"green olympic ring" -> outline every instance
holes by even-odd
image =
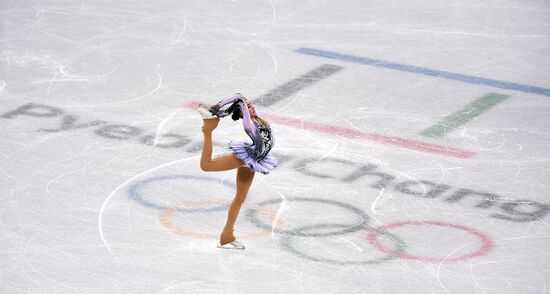
[[[292,239],[298,235],[298,232],[303,232],[307,230],[316,229],[340,227],[346,227],[346,225],[340,224],[322,224],[318,225],[313,225],[300,227],[293,229],[294,234],[292,233],[283,235],[281,242],[283,247],[290,252],[299,257],[307,259],[312,261],[321,262],[338,265],[354,265],[377,264],[393,260],[399,258],[396,256],[388,255],[384,257],[373,259],[357,261],[341,261],[327,258],[315,257],[304,253],[295,248],[292,243]],[[394,242],[397,248],[392,252],[399,253],[403,253],[407,247],[403,241],[395,235],[385,231],[380,231],[365,225],[364,229],[371,232],[374,231],[380,236],[389,239]]]

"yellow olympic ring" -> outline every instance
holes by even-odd
[[[158,220],[166,229],[175,234],[190,236],[203,239],[219,239],[219,234],[215,234],[195,232],[178,226],[172,221],[173,213],[182,208],[190,208],[196,206],[226,203],[228,201],[222,200],[196,200],[194,201],[190,201],[160,210],[158,214]],[[285,222],[281,219],[276,219],[276,211],[254,204],[243,204],[247,207],[258,211],[272,218],[273,222],[275,222],[275,229],[279,229]],[[242,236],[239,236],[239,239],[244,240],[256,239],[271,234],[271,231],[262,231]]]

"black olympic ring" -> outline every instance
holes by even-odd
[[[341,225],[346,227],[338,231],[319,233],[312,233],[296,230],[284,230],[274,229],[273,232],[297,236],[312,237],[319,237],[339,235],[354,232],[365,228],[369,219],[368,215],[360,209],[348,204],[333,200],[313,198],[294,197],[292,198],[287,198],[286,201],[309,202],[315,202],[333,205],[349,210],[354,214],[360,217],[361,221],[359,223],[351,225]],[[249,221],[261,228],[266,230],[270,230],[272,229],[271,225],[268,225],[260,221],[257,217],[256,210],[248,209],[245,215],[248,217]],[[274,199],[261,202],[256,205],[263,206],[283,201],[283,199]]]

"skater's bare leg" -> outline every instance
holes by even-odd
[[[219,122],[218,118],[213,119],[204,119],[202,130],[204,137],[204,142],[201,155],[200,166],[203,171],[224,171],[237,168],[236,183],[236,194],[229,208],[227,220],[223,231],[220,237],[220,244],[223,245],[236,240],[235,236],[233,234],[235,223],[242,205],[245,200],[255,174],[250,168],[242,166],[243,162],[233,153],[212,159],[212,132],[217,126]]]
[[[236,182],[236,194],[229,208],[228,213],[226,224],[220,237],[220,244],[223,245],[231,242],[236,240],[236,239],[233,233],[235,223],[242,205],[245,200],[254,178],[254,171],[247,167],[239,167],[237,171]]]
[[[202,130],[204,138],[204,142],[201,155],[200,166],[203,171],[224,171],[233,169],[237,168],[242,165],[242,161],[237,158],[234,153],[222,156],[217,157],[212,159],[213,146],[212,148],[212,132],[217,126],[219,122],[219,117],[214,119],[203,119],[203,125]]]

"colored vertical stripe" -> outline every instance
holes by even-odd
[[[455,113],[446,117],[435,125],[421,132],[421,135],[432,137],[441,137],[446,134],[467,123],[468,122],[507,98],[507,95],[492,93],[490,93],[466,106],[462,109]]]
[[[343,67],[335,65],[328,64],[324,64],[307,73],[280,86],[276,88],[264,95],[254,100],[253,103],[264,107],[269,106],[313,84],[318,82],[323,79],[343,69]]]
[[[334,52],[305,48],[301,48],[294,51],[302,54],[326,58],[362,64],[399,71],[412,73],[441,78],[475,84],[529,93],[546,96],[550,96],[550,89],[496,80],[480,77],[466,75],[444,71],[436,70],[423,67],[396,63],[392,62],[364,57],[342,54]]]

